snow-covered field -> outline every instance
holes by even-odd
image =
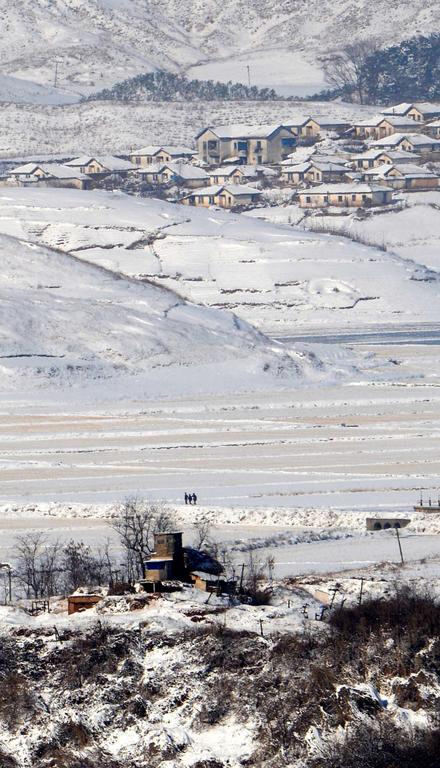
[[[300,329],[320,327],[355,329],[378,324],[436,323],[440,319],[438,309],[440,283],[423,264],[394,253],[356,243],[341,237],[309,232],[283,224],[273,224],[261,219],[279,209],[258,209],[252,218],[221,211],[194,209],[146,198],[136,198],[117,193],[17,188],[0,190],[0,232],[71,253],[82,259],[133,277],[147,279],[172,290],[192,301],[232,311],[270,335],[292,335]],[[429,208],[434,228],[438,210]],[[382,214],[376,217],[381,227]]]
[[[420,491],[435,498],[439,484],[438,441],[439,425],[438,282],[434,267],[341,237],[311,233],[289,226],[217,211],[191,210],[155,200],[132,198],[116,193],[57,190],[4,189],[0,196],[0,223],[2,254],[2,361],[0,493],[6,519],[33,519],[21,506],[59,502],[53,514],[75,518],[77,512],[64,505],[86,503],[91,519],[99,515],[99,504],[112,504],[134,494],[179,505],[185,491],[196,490],[204,507],[212,508],[214,522],[228,527],[230,538],[245,524],[244,538],[264,538],[264,528],[283,536],[291,530],[355,531],[355,537],[329,542],[278,540],[284,553],[278,560],[281,575],[331,568],[387,559],[389,539],[364,538],[364,518],[369,513],[409,512]],[[412,533],[407,547],[413,558],[433,555],[433,540],[420,530]],[[267,331],[276,331],[285,341],[276,345],[230,315],[230,308]],[[222,308],[188,305],[165,287],[175,288],[190,299]],[[162,284],[158,287],[120,277],[122,272]],[[424,205],[436,217],[436,206]]]
[[[376,114],[377,107],[334,103],[273,101],[265,102],[158,102],[139,104],[130,104],[118,102],[92,101],[79,104],[60,106],[51,106],[4,103],[0,112],[0,158],[20,158],[53,155],[79,155],[85,153],[123,153],[135,148],[151,144],[193,145],[195,134],[207,125],[236,123],[255,124],[294,123],[297,118],[312,115],[345,120],[366,118]]]

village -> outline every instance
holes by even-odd
[[[277,189],[291,192],[290,202],[297,204],[301,209],[392,208],[400,204],[399,192],[438,190],[440,162],[440,105],[428,103],[404,103],[386,108],[375,117],[351,123],[333,120],[315,119],[311,116],[283,125],[226,125],[206,127],[195,136],[194,147],[159,145],[134,148],[128,153],[115,156],[82,156],[73,158],[28,160],[17,166],[10,162],[4,163],[0,185],[6,186],[122,189],[126,192],[148,196],[157,196],[186,205],[200,207],[214,206],[239,211],[270,204],[270,190]]]

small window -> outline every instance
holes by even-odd
[[[305,198],[307,203],[310,203],[311,202],[311,198],[310,196],[306,196],[306,198]]]
[[[369,197],[365,194],[362,194],[362,201],[365,202],[368,198]]]
[[[356,194],[352,194],[351,197],[352,201],[356,201]]]
[[[343,202],[343,197],[342,195],[338,195],[338,200],[339,202]]]

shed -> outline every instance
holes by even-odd
[[[98,603],[103,599],[103,596],[98,594],[73,594],[68,596],[68,616],[77,612],[83,611],[92,607]]]

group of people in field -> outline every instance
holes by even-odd
[[[197,495],[194,493],[185,493],[184,500],[185,500],[185,504],[194,504],[194,506],[197,502]]]

